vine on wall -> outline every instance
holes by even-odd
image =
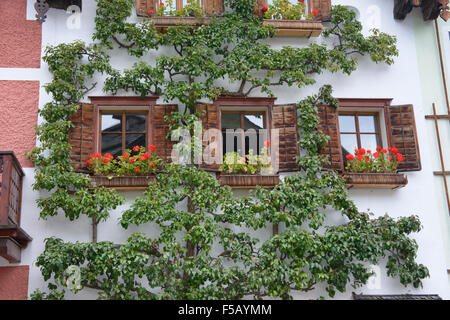
[[[349,284],[356,286],[363,285],[372,274],[367,264],[377,264],[387,256],[387,273],[405,285],[421,286],[421,280],[429,275],[426,267],[416,263],[417,243],[408,236],[422,228],[416,216],[394,219],[387,216],[373,218],[362,212],[348,199],[344,181],[333,171],[322,172],[322,167],[328,160],[318,153],[329,138],[318,131],[318,105],[337,105],[330,86],[324,85],[316,95],[307,97],[297,104],[302,153],[298,161],[301,172],[286,179],[272,190],[258,189],[248,197],[234,198],[229,187],[219,185],[214,177],[194,166],[168,165],[152,185],[121,214],[121,227],[152,223],[162,231],[156,236],[133,233],[124,245],[108,242],[68,243],[56,238],[46,239],[45,251],[36,260],[45,280],[49,282],[49,293],[37,291],[31,297],[35,299],[63,299],[68,286],[66,269],[73,264],[81,269],[80,287],[73,289],[76,293],[86,288],[97,289],[102,299],[238,299],[248,296],[258,299],[265,296],[290,299],[294,290],[308,292],[323,284],[332,298],[336,291],[344,292]],[[226,4],[232,10],[200,28],[184,26],[173,27],[163,34],[157,33],[148,19],[135,23],[125,22],[132,14],[133,0],[97,0],[96,30],[92,38],[99,42],[90,46],[79,42],[48,47],[44,58],[55,78],[45,88],[54,98],[39,113],[46,121],[37,129],[40,145],[29,154],[37,166],[35,189],[48,191],[49,195],[38,200],[42,219],[63,212],[71,221],[83,214],[94,219],[94,223],[108,218],[108,212],[122,204],[125,200],[112,189],[89,189],[90,178],[71,169],[68,132],[72,126],[68,119],[77,109],[77,103],[96,85],[91,82],[96,73],[107,73],[104,90],[115,93],[122,88],[142,96],[161,94],[166,101],[177,101],[185,110],[172,115],[177,124],[172,128],[193,130],[193,121],[199,117],[194,108],[197,100],[214,98],[221,94],[247,96],[258,91],[272,96],[271,87],[286,85],[301,88],[315,83],[314,75],[325,71],[350,73],[357,68],[357,55],[367,55],[375,62],[391,64],[397,53],[395,37],[376,31],[367,38],[360,33],[362,28],[352,12],[341,6],[334,7],[330,26],[322,33],[326,42],[300,48],[288,47],[273,49],[264,40],[274,35],[274,28],[262,26],[261,19],[252,15],[254,0],[228,0]],[[131,70],[115,71],[109,64],[109,52],[117,47],[140,59]],[[264,241],[254,236],[255,232],[273,224],[283,226],[281,232]],[[340,212],[345,223],[337,226],[325,226],[326,207]],[[153,58],[149,52],[160,47],[173,52]],[[237,90],[231,92],[219,84],[222,79],[228,79]]]

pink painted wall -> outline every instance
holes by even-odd
[[[9,266],[5,267],[0,267],[0,300],[26,300],[28,295],[29,266]]]
[[[25,153],[36,145],[36,139],[35,128],[37,125],[38,118],[37,114],[39,102],[39,81],[0,81],[0,127],[1,131],[0,138],[0,150],[7,151],[14,151],[22,166],[25,167],[33,167],[33,163],[26,158]]]
[[[26,10],[27,0],[0,0],[0,68],[39,68],[41,59],[42,27],[37,21],[26,21]]]

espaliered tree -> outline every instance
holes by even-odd
[[[332,298],[336,291],[344,292],[348,285],[360,286],[372,275],[369,266],[387,258],[386,272],[404,285],[421,286],[421,281],[429,275],[426,267],[416,263],[417,244],[409,235],[422,229],[417,216],[393,219],[388,216],[373,218],[367,213],[360,212],[348,197],[344,181],[333,171],[322,171],[327,159],[319,151],[329,138],[319,131],[318,105],[337,106],[331,87],[324,84],[316,95],[310,96],[297,103],[298,122],[302,155],[298,160],[300,172],[285,179],[272,190],[259,189],[245,197],[236,198],[229,187],[220,185],[213,176],[194,165],[167,164],[152,185],[121,214],[120,223],[125,230],[131,224],[153,223],[160,229],[160,234],[132,234],[126,243],[116,244],[110,242],[68,243],[56,238],[46,239],[45,251],[38,257],[37,264],[49,286],[49,293],[37,291],[31,296],[36,299],[63,299],[68,286],[76,292],[89,288],[98,289],[99,297],[105,299],[230,299],[271,297],[289,299],[295,291],[306,292],[323,285]],[[325,71],[350,73],[357,68],[357,55],[368,55],[374,62],[392,64],[397,53],[395,38],[375,30],[371,36],[364,37],[354,13],[340,6],[334,7],[331,22],[323,32],[324,43],[298,48],[273,49],[264,41],[274,35],[274,28],[262,26],[261,19],[253,15],[254,0],[226,0],[231,11],[197,28],[186,26],[173,27],[163,34],[157,33],[149,20],[137,24],[126,22],[133,8],[133,0],[97,0],[96,28],[93,38],[98,44],[88,46],[80,42],[49,47],[44,58],[55,78],[46,88],[54,99],[39,112],[46,122],[37,129],[41,144],[30,155],[37,165],[35,189],[48,191],[48,196],[38,201],[42,219],[63,212],[71,221],[83,214],[94,218],[94,223],[108,218],[108,212],[125,201],[113,190],[89,189],[89,176],[74,171],[70,164],[70,147],[67,142],[71,116],[76,112],[78,103],[90,89],[96,72],[109,74],[104,89],[113,93],[122,88],[143,96],[158,94],[168,101],[176,101],[185,108],[170,117],[173,129],[185,128],[193,131],[193,121],[199,118],[194,106],[201,99],[212,99],[222,94],[248,96],[257,92],[272,95],[271,87],[285,85],[299,88],[316,83],[313,76]],[[117,47],[140,59],[131,70],[115,71],[109,64],[108,51]],[[327,207],[342,215],[342,225],[324,225]],[[280,225],[279,233],[264,241],[254,235],[272,225]],[[73,274],[67,271],[69,266],[78,266],[80,271],[79,285],[70,286]],[[170,53],[155,56],[147,52],[161,48]]]

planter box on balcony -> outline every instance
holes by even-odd
[[[264,19],[263,24],[265,26],[274,26],[279,29],[275,36],[309,37],[318,37],[322,31],[323,27],[322,23],[320,21],[300,20],[276,20]],[[161,16],[156,16],[151,18],[154,23],[156,29],[160,32],[165,32],[169,26],[170,27],[181,25],[199,26],[210,22],[211,18],[209,17],[183,17]]]
[[[119,176],[121,177],[116,176],[112,177],[104,176],[91,176],[91,183],[94,188],[99,187],[113,188],[120,190],[143,190],[147,189],[149,184],[156,182],[156,175],[148,175],[146,176]]]
[[[258,186],[265,188],[272,188],[280,183],[279,175],[256,175],[234,174],[219,174],[218,177],[219,183],[222,185],[227,185],[233,188],[242,189],[254,189]]]
[[[345,177],[348,188],[378,188],[395,189],[403,187],[407,184],[407,176],[403,174],[397,173],[344,173],[344,177]]]

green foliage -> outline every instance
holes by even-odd
[[[271,160],[268,148],[264,146],[261,150],[260,154],[253,154],[253,150],[250,150],[249,154],[245,155],[245,157],[241,157],[237,152],[230,152],[225,154],[223,160],[223,164],[219,167],[219,171],[222,171],[226,173],[230,173],[253,174],[273,174],[273,169],[271,165]]]
[[[295,20],[301,20],[301,18],[306,17],[306,3],[298,1],[294,4],[289,0],[274,0],[268,7],[268,9],[263,16],[267,19],[272,19]]]
[[[330,138],[318,131],[317,105],[337,105],[330,86],[323,86],[316,95],[309,96],[297,104],[302,156],[298,161],[301,172],[287,178],[272,190],[258,189],[248,197],[236,198],[229,187],[220,185],[213,175],[190,165],[170,165],[157,175],[156,181],[121,214],[120,223],[125,230],[131,225],[152,224],[160,230],[155,237],[133,233],[126,243],[118,245],[110,242],[88,243],[69,243],[53,238],[47,239],[45,249],[37,261],[45,281],[49,281],[49,294],[37,291],[32,295],[32,299],[62,299],[68,286],[69,266],[79,266],[81,273],[80,286],[75,292],[88,288],[97,289],[101,299],[231,299],[272,297],[290,299],[294,290],[307,292],[323,284],[332,298],[337,291],[344,292],[349,284],[356,287],[365,283],[371,274],[368,264],[377,264],[386,257],[388,276],[399,277],[401,284],[419,286],[423,278],[429,276],[427,268],[416,263],[417,243],[408,236],[422,229],[418,218],[413,216],[396,220],[389,217],[371,218],[369,214],[360,212],[349,198],[344,181],[333,171],[321,172],[327,160],[318,151]],[[89,188],[89,177],[72,171],[67,131],[72,127],[68,117],[77,111],[77,104],[90,89],[89,82],[96,72],[109,74],[104,89],[113,93],[123,89],[132,91],[139,95],[160,94],[168,101],[174,100],[185,106],[185,113],[176,112],[166,119],[177,136],[182,136],[183,129],[192,134],[197,131],[195,105],[200,99],[212,99],[228,91],[218,83],[224,79],[237,86],[236,94],[245,96],[257,90],[272,96],[271,87],[279,85],[302,87],[315,83],[314,75],[325,71],[351,73],[358,65],[353,53],[368,54],[373,61],[391,64],[397,52],[394,37],[375,31],[371,37],[364,37],[353,13],[340,6],[334,7],[331,25],[323,34],[331,40],[322,44],[311,44],[303,48],[289,47],[274,49],[262,41],[274,35],[274,28],[263,27],[260,19],[252,15],[255,0],[226,0],[226,5],[233,10],[199,28],[180,26],[168,29],[167,33],[158,35],[147,18],[140,24],[126,22],[132,11],[132,0],[97,0],[98,6],[94,38],[102,45],[87,46],[80,42],[48,48],[44,58],[55,78],[45,87],[54,99],[39,112],[46,122],[37,129],[41,145],[31,155],[37,166],[35,189],[50,191],[49,196],[38,201],[42,217],[52,216],[62,211],[71,221],[84,214],[98,221],[108,219],[108,212],[125,201],[113,190]],[[120,71],[110,69],[108,56],[102,48],[113,49],[113,43],[142,59],[130,70]],[[332,210],[341,215],[342,225],[325,226],[326,210]],[[273,224],[279,224],[281,232],[264,241],[251,235],[267,231]],[[148,50],[163,48],[173,50],[146,62]],[[194,139],[188,153],[195,159],[200,142]]]

